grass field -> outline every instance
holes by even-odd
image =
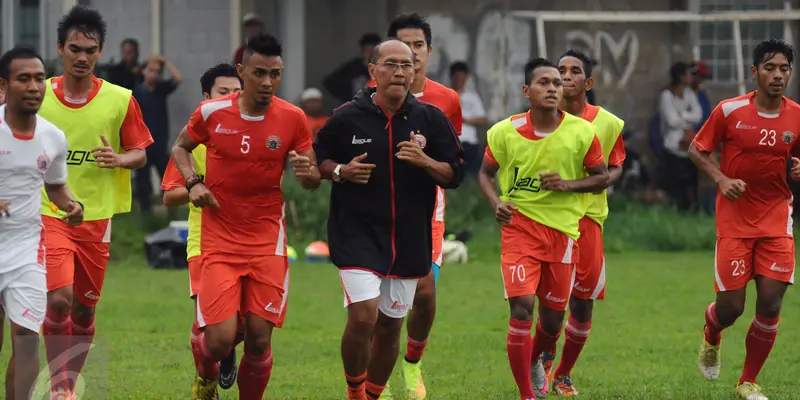
[[[574,373],[573,381],[588,399],[732,399],[744,356],[744,338],[753,314],[753,296],[744,317],[723,335],[723,369],[719,382],[704,382],[694,362],[702,333],[704,308],[713,298],[712,253],[673,253],[609,254],[607,300],[596,306],[592,334]],[[188,399],[194,372],[189,346],[189,332],[193,311],[188,295],[186,270],[153,270],[138,262],[110,265],[102,300],[98,306],[97,343],[86,369],[86,395],[81,399]],[[481,255],[470,264],[445,266],[439,284],[439,315],[423,362],[429,399],[518,399],[506,356],[508,310],[503,298],[501,277],[493,257]],[[327,265],[292,264],[289,312],[285,329],[277,330],[273,340],[275,367],[265,399],[344,399],[346,395],[338,346],[345,321],[340,285],[335,268]],[[786,299],[777,343],[759,381],[772,399],[798,398],[796,377],[800,374],[800,319],[798,295],[791,289]],[[223,399],[237,399],[236,388],[220,393]],[[9,342],[6,338],[1,360],[4,366],[9,355]],[[397,369],[391,383],[394,388],[402,388]],[[395,398],[405,398],[398,391]]]

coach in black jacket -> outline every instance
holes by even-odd
[[[365,88],[358,92],[353,100],[338,108],[317,135],[314,147],[322,177],[333,181],[328,222],[328,237],[332,262],[339,268],[349,317],[342,345],[342,354],[351,391],[363,391],[364,375],[367,368],[364,357],[368,353],[371,334],[375,328],[376,351],[371,354],[381,366],[367,376],[367,390],[377,396],[388,379],[397,357],[402,320],[413,301],[417,279],[427,275],[431,267],[432,241],[431,226],[437,186],[456,188],[463,178],[463,155],[457,135],[445,114],[434,106],[417,100],[408,91],[414,72],[414,57],[410,48],[398,40],[388,40],[376,47],[368,70],[376,82],[376,89]]]

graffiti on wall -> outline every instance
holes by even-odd
[[[567,47],[576,49],[586,53],[598,61],[600,66],[598,70],[599,74],[596,78],[599,84],[606,86],[614,85],[618,88],[625,88],[635,70],[639,54],[639,38],[635,31],[627,30],[617,38],[605,31],[599,30],[593,33],[582,30],[572,30],[566,32]]]
[[[445,84],[449,84],[449,65],[456,61],[467,61],[472,71],[469,86],[478,92],[482,99],[489,119],[495,121],[526,108],[524,99],[521,95],[521,87],[524,80],[523,71],[524,64],[530,59],[531,37],[531,28],[529,23],[507,17],[497,10],[488,10],[477,19],[478,24],[468,23],[449,15],[436,14],[427,16],[432,28],[434,52],[428,61],[427,72],[429,77]]]

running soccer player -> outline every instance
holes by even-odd
[[[442,250],[445,228],[445,192],[443,188],[437,187],[436,205],[432,223],[432,267],[429,275],[418,280],[414,301],[408,316],[407,329],[408,334],[406,352],[402,362],[402,369],[406,392],[410,399],[422,400],[426,398],[426,390],[421,373],[421,359],[433,325],[436,311],[436,293],[435,289],[442,263]],[[431,27],[425,18],[415,13],[398,15],[391,21],[387,33],[388,37],[394,37],[407,44],[415,54],[414,78],[409,91],[417,98],[440,108],[448,117],[456,132],[460,135],[462,127],[462,114],[459,96],[455,91],[426,77],[426,69],[427,61],[433,51]]]
[[[502,244],[501,267],[511,316],[507,344],[509,362],[522,399],[527,400],[548,395],[547,379],[543,385],[532,386],[532,363],[544,374],[539,355],[546,349],[552,348],[560,333],[562,322],[572,288],[578,252],[575,242],[579,237],[580,221],[585,215],[586,207],[583,193],[599,193],[608,186],[610,178],[603,156],[602,148],[591,123],[559,110],[563,92],[562,79],[557,66],[548,60],[539,58],[526,63],[523,92],[530,102],[530,111],[506,119],[494,125],[487,133],[487,149],[479,175],[479,185],[484,196],[495,210],[497,222],[502,226]],[[533,341],[530,336],[535,297],[540,299],[539,319]],[[494,180],[497,173],[502,194],[498,197]]]
[[[737,393],[746,400],[767,400],[756,380],[775,342],[782,299],[789,284],[794,284],[795,254],[792,220],[793,197],[787,182],[788,160],[793,161],[790,173],[793,179],[800,179],[797,139],[800,129],[800,105],[783,96],[791,76],[794,53],[792,47],[781,40],[763,41],[754,48],[751,73],[757,84],[757,90],[746,95],[722,101],[714,110],[692,143],[688,153],[698,167],[711,177],[719,187],[716,204],[717,216],[716,221],[717,237],[714,267],[716,300],[707,307],[705,314],[705,330],[698,357],[698,365],[706,380],[716,380],[720,372],[720,350],[721,332],[733,324],[744,311],[747,283],[755,279],[757,295],[755,316],[745,341],[746,353],[743,370],[738,382]],[[721,151],[720,167],[714,163],[710,153]]]
[[[64,224],[79,225],[83,218],[83,205],[73,199],[67,185],[67,141],[63,132],[45,119],[37,115],[45,95],[45,70],[41,57],[33,50],[18,46],[0,57],[0,91],[6,94],[8,103],[0,106],[0,188],[0,243],[4,243],[0,256],[0,294],[11,324],[12,352],[6,375],[6,399],[29,400],[39,372],[39,331],[44,320],[47,306],[47,285],[45,273],[44,247],[40,206],[43,189],[54,205],[64,212]]]
[[[200,244],[201,209],[189,203],[189,196],[182,178],[171,157],[164,175],[161,188],[164,192],[163,201],[166,206],[170,207],[188,204],[190,209],[188,220],[189,224],[189,230],[187,242],[187,257],[190,280],[189,284],[190,296],[195,303],[195,318],[192,325],[191,343],[193,349],[197,348],[197,338],[200,332],[200,327],[197,322],[196,307],[197,292],[200,286],[200,279],[202,264]],[[231,64],[221,63],[207,70],[200,79],[202,93],[205,100],[213,100],[241,91],[241,85],[236,68]],[[235,347],[244,340],[243,321],[240,317],[237,335],[229,355],[220,362],[219,384],[222,389],[229,389],[236,382],[236,356]],[[192,159],[195,171],[201,178],[206,175],[206,158],[207,150],[205,145],[198,145],[192,152]]]
[[[282,46],[277,39],[269,35],[260,35],[248,40],[242,64],[236,66],[245,90],[227,96],[201,103],[179,135],[173,148],[173,160],[185,181],[190,203],[202,208],[201,247],[203,263],[197,297],[199,333],[194,351],[199,368],[192,392],[193,399],[216,398],[219,373],[218,362],[228,356],[236,337],[239,313],[244,316],[246,326],[245,345],[237,380],[241,399],[261,399],[269,381],[272,367],[271,337],[273,328],[283,326],[288,296],[288,263],[286,248],[284,200],[281,191],[281,182],[287,157],[292,164],[294,173],[304,188],[314,190],[320,185],[320,177],[312,147],[312,132],[302,110],[273,95],[283,73]],[[192,153],[201,143],[207,147],[206,177],[199,176],[192,161]]]
[[[95,77],[94,67],[101,55],[106,36],[106,23],[96,10],[76,5],[58,23],[58,51],[62,59],[64,75],[47,80],[47,92],[39,114],[65,132],[68,143],[68,182],[76,198],[86,204],[85,222],[79,227],[69,227],[62,219],[63,215],[51,209],[50,202],[43,199],[42,209],[47,259],[48,308],[43,328],[47,357],[51,373],[51,389],[54,398],[71,396],[77,377],[82,369],[95,332],[95,308],[101,295],[104,277],[109,257],[109,244],[111,236],[111,218],[116,214],[129,212],[131,204],[130,170],[144,166],[146,161],[145,148],[153,142],[137,104],[130,91]],[[68,350],[72,353],[65,365],[53,361]]]
[[[604,222],[608,215],[607,191],[601,193],[589,194],[587,199],[589,207],[584,217],[580,220],[578,245],[580,252],[576,268],[576,274],[569,303],[569,315],[565,329],[566,338],[561,358],[553,380],[552,369],[555,356],[555,343],[541,355],[545,376],[533,376],[534,385],[541,385],[545,377],[552,379],[552,389],[558,396],[571,397],[579,394],[572,384],[571,373],[590,332],[594,299],[604,300],[605,284],[605,264],[602,231]],[[621,134],[625,122],[603,108],[586,103],[586,93],[593,88],[594,81],[591,74],[595,62],[579,51],[569,50],[561,56],[558,65],[563,84],[563,95],[562,110],[592,123],[601,145],[604,158],[608,163],[608,170],[612,184],[621,176],[625,155],[624,143]]]

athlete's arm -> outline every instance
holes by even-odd
[[[71,192],[65,183],[53,184],[45,183],[45,189],[49,199],[59,209],[63,211],[70,211],[73,202],[75,202]]]
[[[453,189],[459,186],[464,176],[464,156],[460,141],[458,138],[461,126],[461,110],[459,104],[457,109],[458,113],[456,120],[457,128],[445,114],[438,109],[431,109],[432,115],[428,145],[430,154],[423,166],[430,177],[441,187],[447,189]],[[414,143],[415,149],[420,147]],[[420,150],[421,155],[425,155],[421,149]]]
[[[189,200],[188,192],[185,188],[185,182],[183,178],[175,165],[174,160],[170,159],[162,180],[161,189],[164,191],[163,200],[164,205],[168,207],[173,207],[188,204]]]
[[[544,173],[540,174],[541,180],[541,188],[547,190],[576,192],[577,193],[599,193],[606,189],[610,183],[610,178],[608,170],[603,157],[602,148],[597,137],[598,136],[594,136],[588,150],[583,159],[583,165],[590,176],[575,180],[564,181],[558,173]]]
[[[304,189],[311,190],[315,190],[320,186],[321,180],[320,170],[317,167],[317,159],[313,147],[313,135],[307,118],[303,114],[298,114],[298,124],[296,129],[289,160],[292,164],[295,175]]]
[[[339,154],[338,137],[337,133],[339,129],[341,116],[335,110],[333,114],[318,132],[314,138],[313,147],[321,179],[334,181],[334,171],[339,164]]]
[[[117,155],[117,159],[120,168],[131,169],[137,169],[145,166],[147,161],[145,149],[154,142],[149,130],[144,123],[141,110],[135,98],[131,97],[128,106],[124,120],[119,133],[122,146],[126,151]]]
[[[626,156],[623,138],[621,133],[620,133],[611,151],[609,158],[608,169],[611,183],[613,183],[621,177],[623,170],[623,166]]]
[[[184,205],[189,203],[189,198],[188,191],[183,187],[179,187],[171,190],[164,191],[163,200],[163,204],[168,207],[174,207]]]
[[[724,113],[720,104],[712,111],[711,115],[693,141],[689,147],[688,152],[689,156],[698,168],[712,178],[719,188],[721,193],[730,200],[734,200],[743,194],[746,190],[746,183],[739,179],[732,179],[723,173],[712,157],[712,154],[725,137],[727,132],[727,124]]]
[[[489,148],[487,147],[478,175],[478,184],[482,194],[494,210],[501,201],[497,193],[497,187],[494,178],[499,170],[499,167],[497,163],[494,159]]]
[[[187,182],[198,177],[193,167],[192,156],[192,151],[200,144],[193,140],[188,131],[188,126],[185,126],[179,134],[172,148],[172,155],[175,165],[183,179]]]

